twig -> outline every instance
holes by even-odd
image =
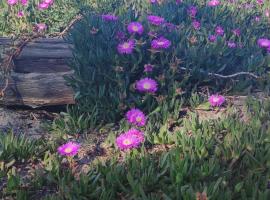
[[[231,78],[242,75],[247,75],[257,79],[261,78],[260,77],[252,73],[248,72],[239,72],[234,74],[228,75],[224,75],[213,73],[207,73],[209,76],[213,76],[226,79],[229,78]],[[190,70],[184,67],[180,67],[180,69],[187,71],[188,70]],[[207,72],[203,71],[201,71],[199,72],[205,73]]]
[[[76,22],[81,19],[82,19],[82,15],[78,14],[80,15],[76,15],[75,18],[71,20],[69,24],[63,31],[59,33],[54,33],[50,35],[52,36],[56,36],[61,37],[67,33],[72,27],[75,23]]]

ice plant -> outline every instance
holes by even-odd
[[[17,15],[19,17],[17,18],[22,18],[24,16],[24,12],[23,11],[19,11]]]
[[[165,22],[164,18],[157,16],[153,15],[149,15],[147,18],[150,24],[158,26],[164,23]]]
[[[10,5],[14,5],[18,3],[18,0],[7,0],[7,3]]]
[[[190,6],[187,11],[189,16],[193,18],[195,18],[195,17],[197,13],[197,8],[194,6]]]
[[[117,48],[118,52],[118,53],[123,54],[130,54],[132,53],[134,48],[135,48],[135,41],[133,40],[128,40],[130,41],[125,41],[125,42],[118,44]]]
[[[256,0],[257,4],[262,5],[264,2],[264,0]]]
[[[144,29],[141,23],[137,22],[131,22],[128,26],[127,28],[129,33],[132,34],[136,33],[140,35],[143,33]]]
[[[145,64],[144,67],[144,72],[152,72],[153,70],[153,65],[149,64]]]
[[[127,119],[129,123],[139,126],[144,126],[146,123],[146,117],[145,115],[141,110],[133,108],[134,109],[129,110],[126,114],[126,119]]]
[[[26,6],[28,4],[28,0],[21,0],[21,5]]]
[[[215,29],[215,33],[218,35],[223,36],[224,34],[224,30],[221,26],[217,26]]]
[[[49,4],[53,4],[54,0],[43,0],[43,2]]]
[[[199,30],[201,26],[200,22],[196,20],[195,19],[192,23],[193,27],[195,30]]]
[[[130,130],[124,133],[123,133],[116,138],[116,143],[117,147],[121,150],[126,150],[136,148],[138,148],[144,140],[144,133],[136,129],[130,129]]]
[[[236,48],[236,46],[237,46],[235,42],[229,41],[228,40],[227,45],[229,48]]]
[[[216,35],[210,35],[208,38],[210,42],[215,42],[216,40]]]
[[[225,102],[225,97],[221,95],[211,95],[209,98],[209,102],[211,106],[215,107],[219,107],[220,106]]]
[[[40,10],[44,10],[49,8],[50,4],[43,2],[42,2],[38,4],[38,9]]]
[[[157,91],[157,83],[154,79],[148,78],[144,78],[142,79],[137,81],[135,87],[137,90],[141,92],[154,93]]]
[[[260,38],[260,40],[259,38],[257,42],[258,46],[260,46],[262,48],[270,48],[270,39],[264,38]]]
[[[166,49],[170,47],[171,46],[171,42],[167,39],[163,37],[159,37],[159,38],[152,40],[151,45],[152,48],[155,49]]]
[[[36,24],[37,31],[40,32],[41,32],[47,29],[47,25],[44,23],[40,23]]]
[[[208,1],[207,5],[211,7],[214,7],[220,5],[220,1],[218,0],[212,0]]]
[[[64,144],[57,149],[59,154],[63,156],[73,156],[77,154],[79,150],[80,146],[79,144],[71,142],[67,142],[69,143]]]
[[[104,21],[117,21],[118,19],[118,17],[114,15],[110,14],[104,14],[101,16]]]

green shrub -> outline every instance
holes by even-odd
[[[201,6],[200,1],[185,2],[176,6],[175,1],[167,1],[150,7],[150,13],[164,17],[166,21],[165,25],[154,27],[149,24],[145,12],[137,17],[134,12],[130,10],[125,14],[121,15],[117,21],[109,22],[102,19],[101,14],[90,12],[84,12],[84,19],[77,23],[67,39],[74,44],[74,61],[71,65],[75,75],[68,81],[76,93],[75,98],[77,102],[77,106],[82,113],[87,113],[97,119],[97,123],[115,122],[128,107],[136,106],[149,113],[159,106],[158,98],[165,96],[169,99],[173,97],[178,88],[189,94],[207,85],[213,93],[223,89],[236,90],[240,91],[267,87],[265,80],[260,83],[247,76],[237,77],[237,81],[209,76],[208,73],[216,73],[227,75],[242,71],[251,72],[266,78],[269,65],[269,55],[265,50],[258,47],[257,38],[266,37],[270,32],[266,19],[262,19],[260,23],[254,23],[254,16],[260,11],[256,9],[250,11],[234,12],[236,8],[226,5],[220,7],[212,8]],[[157,80],[159,87],[156,96],[150,95],[140,95],[134,88],[134,83],[139,79],[147,76]],[[136,47],[133,53],[129,55],[122,55],[117,52],[117,46],[119,42],[119,32],[125,36],[125,41],[133,38],[136,42]],[[169,39],[172,44],[170,49],[154,51],[151,47],[150,42],[157,37],[149,34],[150,31]],[[132,21],[140,21],[144,27],[144,32],[142,36],[130,35],[127,31],[127,25]],[[186,14],[191,4],[196,4],[198,8],[197,18],[201,23],[201,28],[196,31],[192,25],[192,19]],[[225,33],[223,37],[218,37],[216,42],[210,42],[207,36],[214,34],[216,26],[223,26]],[[155,65],[153,73],[143,73],[145,64]],[[228,40],[237,43],[238,48],[232,48],[227,45]],[[242,33],[236,37],[231,31],[239,27]]]

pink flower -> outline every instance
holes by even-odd
[[[28,4],[28,0],[21,0],[21,4],[24,6],[26,6]]]
[[[49,8],[50,4],[43,2],[42,2],[38,4],[38,9],[40,10],[44,10]]]
[[[220,106],[225,102],[225,97],[221,95],[211,95],[209,98],[209,102],[211,106],[215,107],[219,107]]]
[[[122,150],[126,150],[136,148],[138,148],[140,145],[144,140],[144,133],[139,131],[140,130],[134,129],[130,129],[130,130],[124,133],[123,133],[116,138],[116,143],[119,149]]]
[[[264,0],[257,0],[257,2],[256,0],[257,4],[262,5],[264,2]]]
[[[171,46],[171,42],[167,39],[163,37],[162,37],[152,40],[151,45],[152,48],[155,49],[166,49],[170,47]]]
[[[223,36],[224,34],[224,30],[221,26],[217,26],[215,30],[215,33],[218,35]]]
[[[73,156],[77,154],[80,147],[80,145],[76,143],[71,142],[67,142],[69,143],[64,144],[57,149],[59,154],[63,156]]]
[[[135,48],[135,42],[134,40],[131,40],[118,44],[117,48],[118,52],[118,53],[123,54],[130,54],[132,53],[134,48]]]
[[[7,0],[7,3],[10,5],[14,5],[18,3],[18,0]]]
[[[270,10],[268,9],[265,10],[265,15],[266,17],[270,17]]]
[[[147,65],[144,65],[144,72],[152,72],[153,70],[153,65],[149,64],[145,64]]]
[[[195,19],[192,23],[193,27],[195,30],[199,30],[201,26],[200,22],[196,20]]]
[[[149,0],[151,4],[152,3],[153,4],[158,3],[158,1],[156,0]]]
[[[43,23],[40,23],[36,24],[37,31],[40,32],[41,32],[47,29],[47,25]]]
[[[260,16],[255,16],[254,20],[257,22],[259,22],[261,20]]]
[[[228,40],[227,44],[229,48],[236,48],[236,46],[237,46],[235,42],[229,41]]]
[[[20,19],[21,18],[24,16],[24,12],[23,11],[19,11],[17,15]]]
[[[210,35],[208,38],[210,42],[215,42],[216,40],[216,35]]]
[[[262,48],[270,48],[270,40],[266,38],[260,38],[260,40],[259,38],[257,42],[258,46],[260,46]]]
[[[214,7],[220,5],[220,1],[218,0],[211,0],[206,4],[209,6]]]
[[[43,0],[44,3],[51,4],[52,5],[54,1],[55,0]]]
[[[191,6],[187,9],[189,10],[187,11],[189,16],[193,18],[196,16],[197,12],[197,8],[195,6]]]
[[[127,28],[129,33],[131,34],[136,33],[138,33],[140,35],[143,33],[144,29],[141,23],[137,22],[131,22],[128,26]]]
[[[103,20],[106,21],[117,21],[118,19],[118,17],[114,15],[110,14],[103,14],[102,17]]]
[[[129,110],[126,114],[126,119],[127,119],[129,123],[139,126],[144,126],[146,123],[146,118],[144,114],[141,110],[137,109],[133,109]]]
[[[141,92],[154,93],[157,91],[157,83],[154,79],[148,78],[144,78],[136,82],[135,88],[139,91]]]
[[[159,26],[160,25],[165,22],[164,18],[157,16],[151,15],[150,14],[147,18],[150,24]]]

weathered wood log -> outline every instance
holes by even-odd
[[[13,61],[14,64],[8,86],[4,98],[0,100],[0,104],[9,105],[25,105],[33,107],[70,104],[74,104],[73,93],[72,89],[66,85],[66,82],[63,77],[65,75],[70,75],[72,72],[68,65],[68,63],[72,57],[71,44],[66,43],[62,38],[40,38],[27,43],[22,50],[19,56],[16,57]],[[12,40],[5,38],[0,38],[0,46],[7,47],[12,44]],[[0,84],[0,89],[3,88]]]
[[[19,56],[14,59],[14,72],[21,73],[49,73],[64,72],[71,71],[67,64],[72,57],[71,44],[66,43],[63,39],[59,38],[40,38],[42,39],[37,39],[30,42],[26,44],[26,45],[22,50]],[[11,45],[11,40],[6,38],[0,38],[0,46],[6,46]]]
[[[0,100],[0,104],[9,105],[24,105],[29,106],[35,108],[35,107],[57,105],[74,104],[73,93],[72,89],[67,86],[63,76],[69,76],[72,72],[61,72],[53,74],[54,73],[48,73],[44,74],[40,73],[32,73],[26,74],[16,73],[12,73],[9,79],[9,84],[7,89],[5,92],[4,99]]]

